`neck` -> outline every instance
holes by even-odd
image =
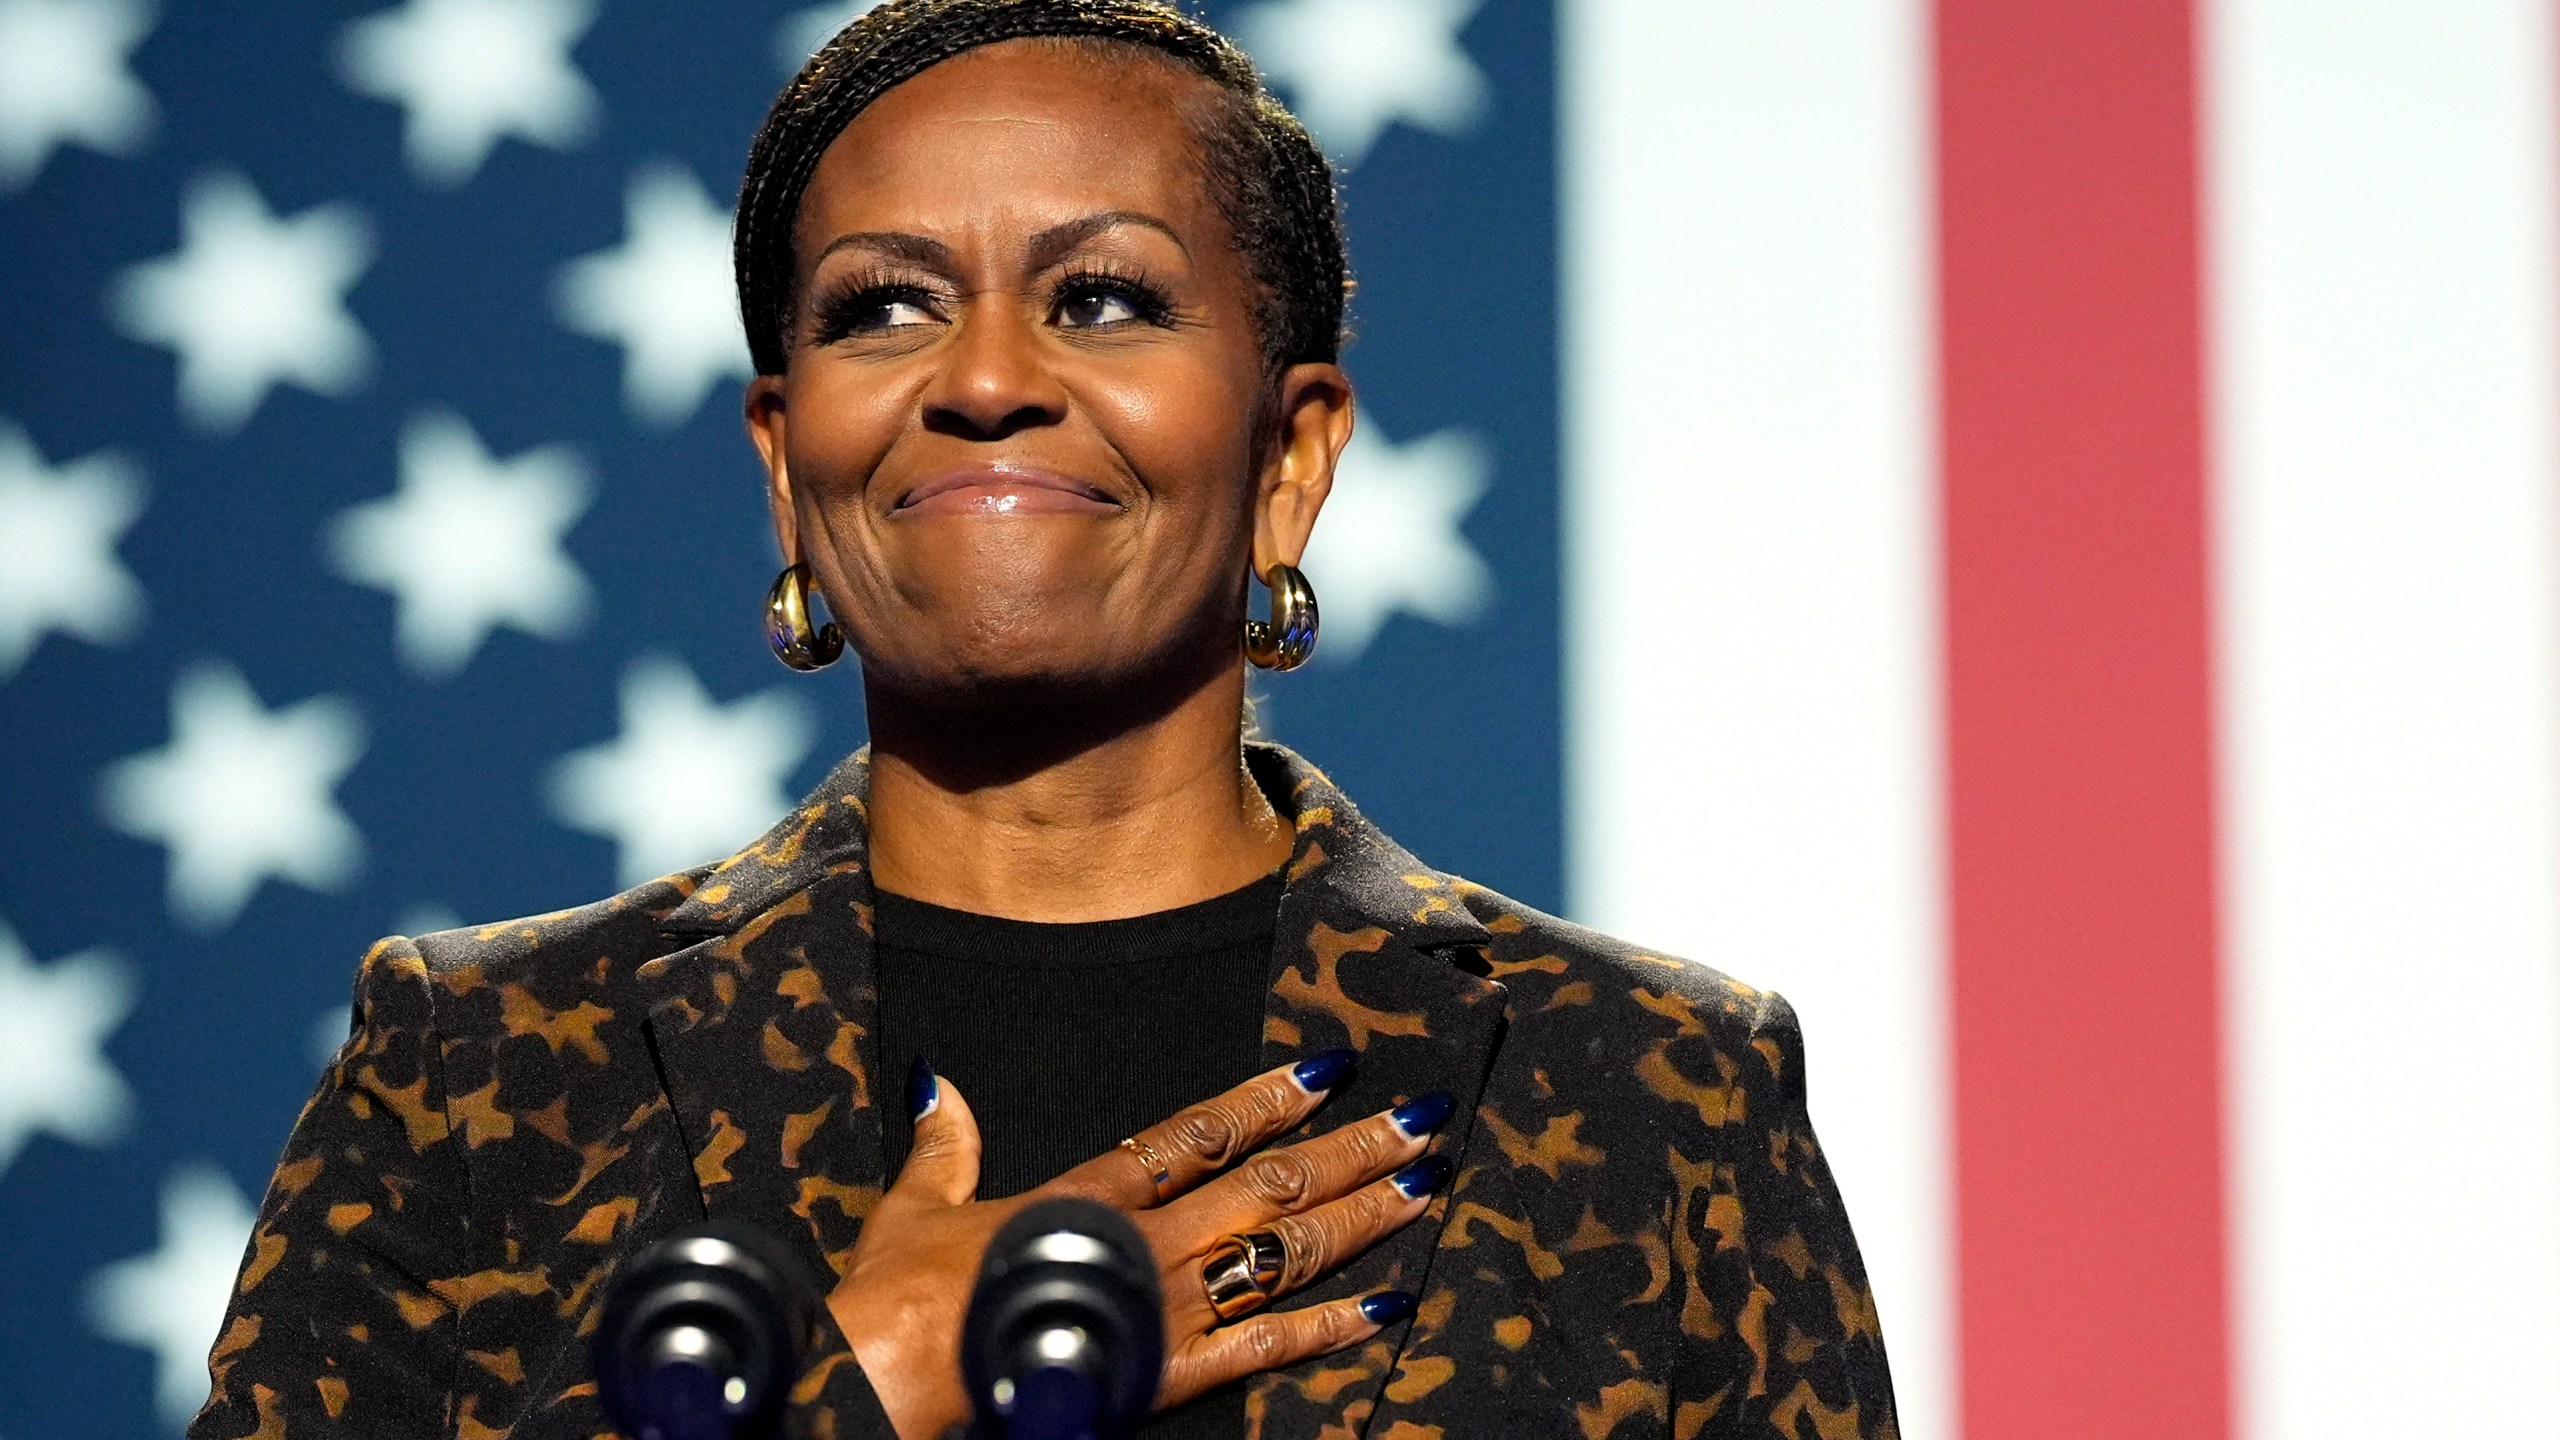
[[[1135,717],[1050,705],[961,714],[924,711],[874,689],[869,697],[872,749],[869,808],[870,850],[875,884],[884,891],[955,909],[1024,920],[1070,922],[1123,918],[1188,905],[1242,888],[1286,862],[1292,843],[1291,831],[1246,772],[1239,743],[1244,689],[1242,667],[1228,664],[1154,713]]]

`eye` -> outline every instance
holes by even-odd
[[[852,337],[875,335],[902,328],[939,323],[942,318],[930,294],[918,286],[898,284],[850,287],[827,298],[818,306],[816,343],[825,344]]]
[[[1110,276],[1073,276],[1060,287],[1051,322],[1065,329],[1108,329],[1134,323],[1163,324],[1169,305],[1142,281]]]
[[[1141,318],[1137,306],[1127,295],[1089,284],[1073,290],[1061,298],[1056,311],[1056,323],[1068,328],[1089,328],[1129,322]]]
[[[921,299],[893,294],[877,294],[866,299],[858,314],[863,328],[872,329],[931,323],[935,317]]]

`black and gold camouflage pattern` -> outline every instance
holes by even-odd
[[[879,1105],[897,1103],[878,1074],[864,755],[856,754],[779,826],[741,854],[570,912],[375,944],[356,978],[354,1030],[299,1119],[263,1205],[212,1362],[212,1397],[188,1432],[199,1440],[335,1436],[556,1440],[610,1435],[585,1355],[600,1293],[624,1256],[705,1214],[763,1223],[795,1247],[816,1277],[842,1267],[886,1181]],[[1703,966],[1638,951],[1424,866],[1365,821],[1319,772],[1284,749],[1253,746],[1252,770],[1295,827],[1265,1023],[1267,1065],[1347,1044],[1363,1053],[1357,1073],[1309,1127],[1312,1134],[1437,1088],[1461,1101],[1440,1143],[1459,1171],[1428,1213],[1314,1291],[1321,1298],[1399,1286],[1422,1296],[1418,1315],[1354,1349],[1255,1380],[1247,1403],[1252,1433],[1267,1440],[1675,1436],[1893,1440],[1894,1404],[1873,1301],[1844,1209],[1807,1118],[1802,1041],[1787,1003]],[[853,1356],[828,1324],[793,1393],[790,1433],[815,1440],[886,1440],[892,1433]]]

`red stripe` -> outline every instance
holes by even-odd
[[[2194,21],[2185,0],[1937,0],[1951,910],[1963,1412],[1966,1440],[2215,1440],[2228,1434],[2203,451]]]

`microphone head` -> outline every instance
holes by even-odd
[[[810,1303],[793,1258],[772,1239],[747,1227],[714,1222],[654,1243],[627,1261],[610,1285],[592,1347],[600,1400],[631,1440],[740,1440],[775,1433],[775,1423],[809,1337]]]
[[[1162,1303],[1154,1256],[1135,1226],[1116,1209],[1085,1199],[1058,1199],[1029,1206],[1002,1226],[987,1251],[963,1331],[961,1365],[982,1434],[1069,1434],[1058,1419],[1089,1415],[1093,1435],[1104,1437],[1132,1434],[1152,1408],[1163,1364]]]

